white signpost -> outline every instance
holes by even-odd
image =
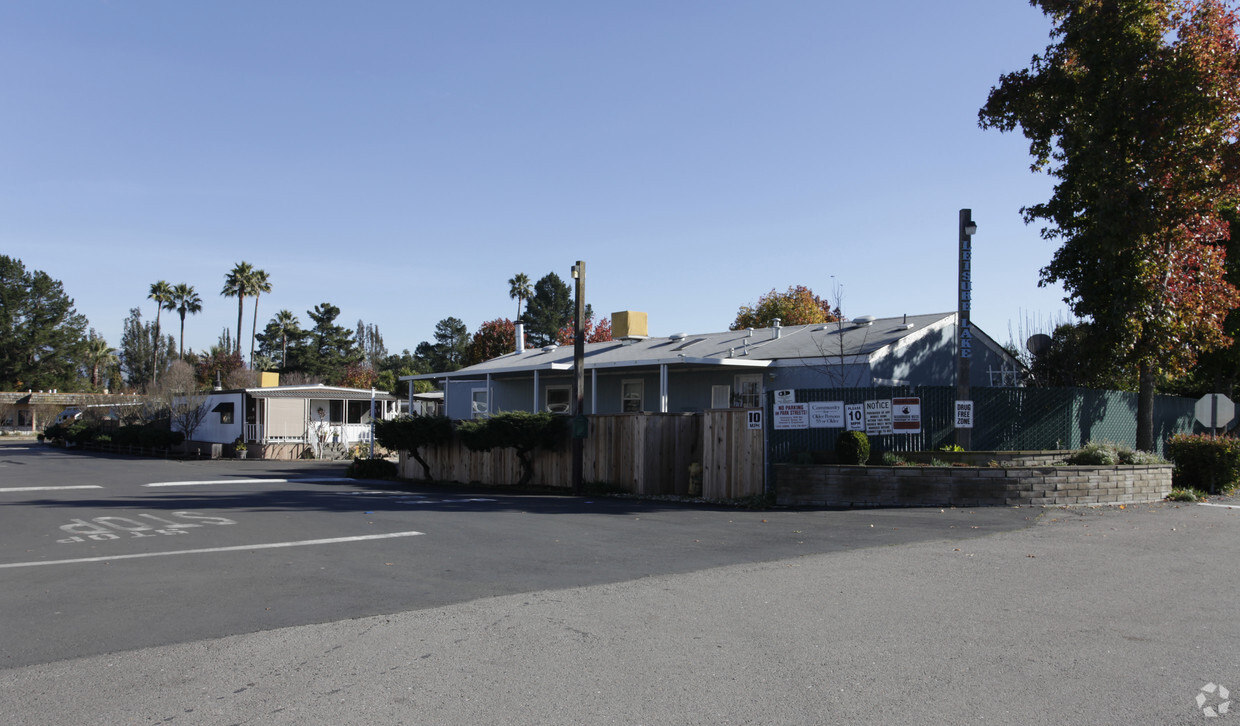
[[[916,434],[921,433],[921,420],[920,401],[919,397],[892,398],[893,418],[893,427],[896,433]]]
[[[893,433],[893,423],[892,404],[891,399],[865,400],[865,432],[868,436],[889,435]]]
[[[973,401],[969,400],[957,400],[955,403],[955,428],[960,429],[971,429],[974,425],[974,408]]]
[[[846,431],[865,431],[865,417],[863,404],[845,404]]]
[[[809,402],[810,428],[845,428],[845,409],[843,401],[828,401],[826,402]]]
[[[804,403],[791,403],[783,404],[775,403],[773,409],[773,430],[784,430],[805,429],[809,428],[809,416],[808,405]]]

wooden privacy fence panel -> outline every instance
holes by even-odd
[[[613,485],[633,493],[649,495],[690,495],[691,464],[703,465],[703,496],[727,498],[760,494],[763,490],[762,432],[745,430],[745,411],[720,410],[701,414],[668,414],[640,413],[590,416],[590,431],[584,447],[584,481]],[[509,485],[518,481],[521,473],[520,463],[512,449],[499,449],[488,452],[471,452],[457,440],[448,445],[422,451],[435,479],[444,481],[473,482],[489,485]],[[569,488],[572,483],[571,445],[567,442],[559,451],[535,451],[533,484]],[[422,468],[405,453],[401,454],[401,477],[422,479]],[[705,471],[709,469],[715,483],[708,494]],[[715,433],[709,436],[705,432],[709,425]]]
[[[764,446],[762,429],[748,430],[747,410],[718,409],[707,411],[704,415],[703,438],[703,470],[702,497],[709,499],[731,499],[764,494]]]

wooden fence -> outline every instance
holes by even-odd
[[[764,493],[762,431],[747,431],[745,410],[714,410],[701,414],[671,414],[639,413],[589,416],[590,431],[584,447],[584,480],[644,495],[702,496],[713,499],[737,498]],[[421,452],[436,480],[509,486],[520,479],[520,463],[512,449],[499,449],[488,452],[471,452],[458,442]],[[535,452],[533,484],[567,488],[572,486],[572,447],[566,443],[560,450]],[[414,480],[423,478],[421,466],[404,452],[400,459],[400,476]]]

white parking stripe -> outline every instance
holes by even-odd
[[[295,547],[325,544],[331,544],[404,537],[423,535],[425,533],[414,531],[324,539],[211,548],[133,554],[61,560],[0,564],[0,569],[54,565],[113,561],[118,560],[194,554]]]
[[[1232,509],[1240,509],[1240,506],[1234,505],[1230,505],[1213,503],[1199,502],[1198,504],[1201,506],[1206,506],[1223,508]]]
[[[70,490],[85,489],[101,489],[104,487],[97,485],[69,485],[65,486],[55,486],[23,487],[0,488],[0,493],[15,492],[42,491]]]
[[[341,482],[358,481],[354,479],[345,477],[311,477],[294,479],[280,478],[242,478],[215,480],[160,482],[144,484],[143,487],[153,488],[166,487],[199,486],[226,484],[282,483],[317,482]]]

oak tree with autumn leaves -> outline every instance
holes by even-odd
[[[778,292],[774,289],[759,298],[754,306],[740,306],[735,320],[729,330],[739,330],[772,326],[774,319],[779,319],[782,325],[798,325],[834,322],[839,319],[839,308],[833,310],[827,301],[815,295],[811,289],[805,286],[799,285],[789,287],[785,293]]]
[[[1136,365],[1138,372],[1137,444],[1140,449],[1153,449],[1153,396],[1156,378],[1179,375],[1192,365],[1198,353],[1231,343],[1222,326],[1228,311],[1240,305],[1240,293],[1224,278],[1225,246],[1231,232],[1221,213],[1240,202],[1240,49],[1235,8],[1220,0],[1031,0],[1052,19],[1052,44],[1025,69],[1003,75],[978,114],[981,127],[1012,131],[1019,127],[1030,143],[1033,170],[1047,172],[1058,181],[1049,200],[1022,209],[1026,222],[1041,221],[1043,238],[1062,243],[1042,272],[1042,284],[1063,283],[1072,312],[1090,322],[1091,332],[1112,352],[1116,365]]]

